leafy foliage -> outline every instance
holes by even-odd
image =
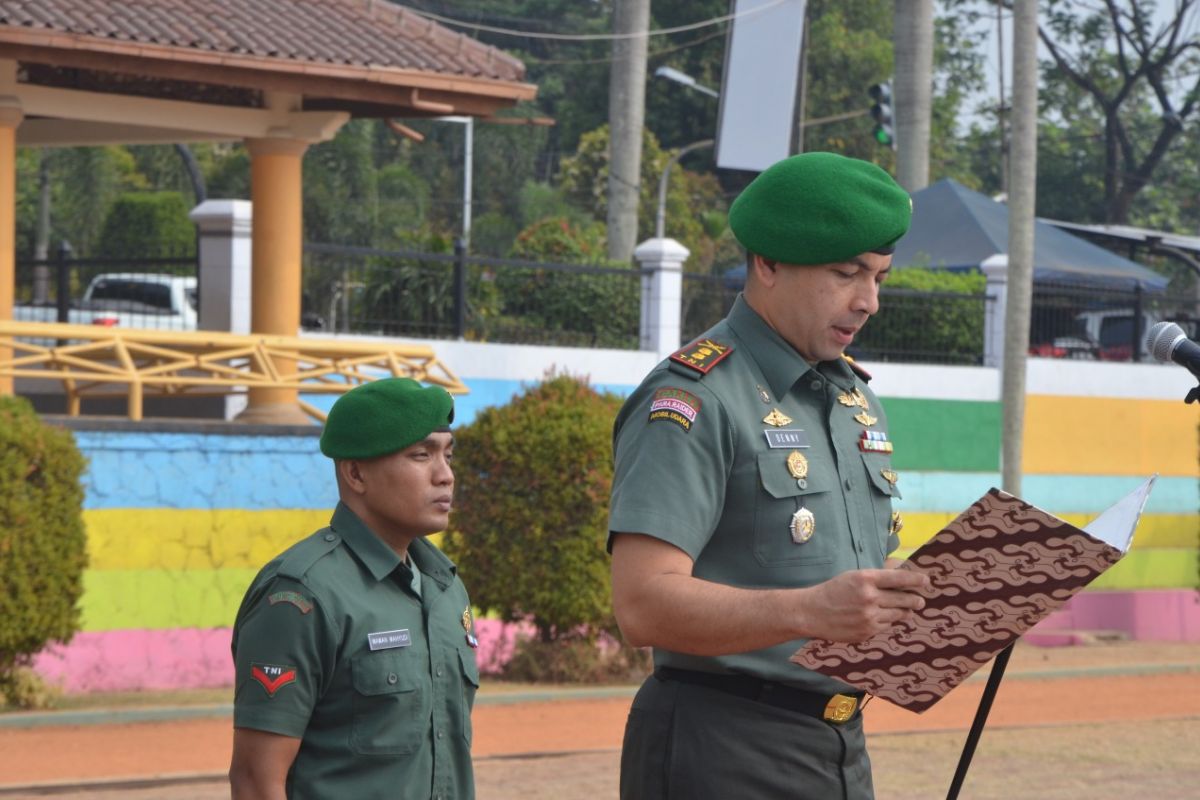
[[[186,257],[195,254],[196,231],[188,216],[188,208],[182,194],[173,191],[125,193],[116,199],[108,211],[98,240],[97,251],[103,254],[151,257],[156,256]]]
[[[875,360],[888,360],[891,352],[914,353],[913,342],[919,342],[927,356],[942,362],[973,364],[979,363],[983,350],[985,276],[978,272],[960,273],[917,267],[892,270],[881,294],[880,309],[858,336],[850,354]],[[928,293],[940,293],[941,297],[931,298]]]
[[[0,594],[0,693],[11,702],[29,695],[26,676],[18,671],[50,642],[68,642],[79,629],[79,601],[83,588],[82,574],[87,562],[84,527],[81,514],[83,491],[79,481],[86,465],[69,432],[43,424],[27,400],[17,397],[0,397],[0,586],[5,587]]]
[[[497,612],[504,621],[530,620],[543,641],[594,637],[599,631],[614,631],[606,551],[608,498],[612,479],[610,448],[612,423],[622,401],[617,396],[593,390],[584,380],[560,374],[531,387],[504,406],[485,409],[470,425],[456,429],[457,507],[442,546],[461,568],[475,603],[485,612]]]

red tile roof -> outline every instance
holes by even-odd
[[[442,75],[511,82],[524,80],[523,63],[499,50],[452,31],[386,0],[0,0],[0,29],[24,29],[29,32],[94,39],[106,49],[120,43],[178,50],[179,59],[187,61],[188,53],[256,57],[306,63],[378,69],[418,70]]]

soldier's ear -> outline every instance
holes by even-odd
[[[365,490],[365,481],[361,469],[361,462],[355,459],[344,459],[337,461],[338,475],[343,485],[352,492],[356,494],[363,494]]]

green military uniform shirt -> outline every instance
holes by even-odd
[[[880,567],[899,541],[892,529],[892,497],[899,497],[891,467],[885,415],[876,397],[843,359],[811,366],[738,296],[729,315],[689,347],[654,369],[628,399],[618,417],[614,435],[615,469],[609,531],[646,534],[679,547],[694,560],[694,577],[722,584],[760,589],[810,587],[848,570]],[[827,694],[850,691],[844,684],[788,662],[803,639],[752,652],[718,657],[702,657],[655,649],[655,665],[711,672],[735,672]]]
[[[421,574],[419,593],[413,591],[413,572],[343,504],[339,504],[329,526],[293,546],[263,568],[244,598],[232,633],[236,676],[234,725],[302,739],[287,781],[289,798],[435,798],[446,800],[474,797],[470,751],[472,706],[478,683],[473,622],[467,594],[452,564],[439,550],[421,538],[413,541],[407,552]]]

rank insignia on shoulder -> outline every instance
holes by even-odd
[[[280,688],[296,681],[296,667],[259,663],[251,663],[251,675],[267,692],[268,697],[274,697]]]
[[[313,609],[313,603],[295,591],[281,591],[269,595],[268,600],[269,604],[273,606],[279,603],[287,603],[294,606],[303,614],[308,614]]]
[[[690,431],[699,414],[701,403],[700,399],[691,393],[675,387],[663,387],[654,391],[650,408],[648,422],[665,421],[675,423],[686,431]]]
[[[718,363],[732,352],[733,347],[707,338],[695,341],[670,356],[670,360],[697,371],[703,375],[707,374]]]
[[[865,382],[869,382],[872,377],[870,373],[857,364],[853,358],[847,355],[843,354],[842,357],[850,369],[861,379]]]

